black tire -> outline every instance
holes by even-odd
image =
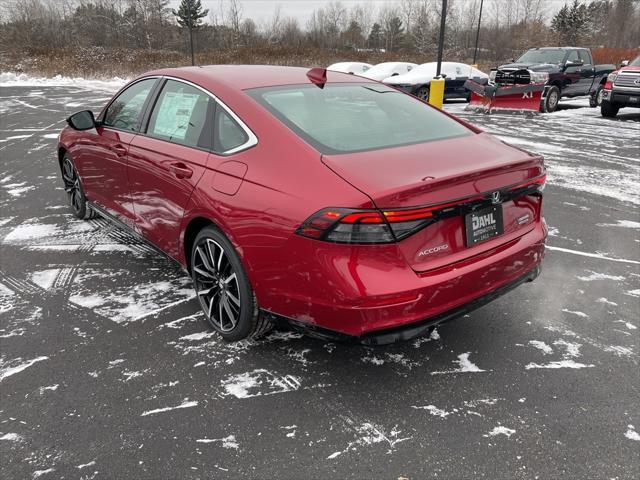
[[[551,86],[547,91],[545,96],[543,100],[541,111],[547,113],[552,113],[556,111],[559,103],[560,97],[560,89],[556,86]]]
[[[419,98],[421,100],[425,102],[429,102],[429,93],[430,91],[428,86],[422,86],[416,90],[415,96]]]
[[[195,238],[191,254],[190,264],[193,281],[197,296],[209,325],[227,341],[236,341],[248,338],[256,338],[268,332],[272,327],[272,322],[260,315],[256,298],[239,256],[230,241],[215,227],[209,226],[202,229]]]
[[[76,168],[72,158],[67,153],[63,157],[61,165],[61,173],[65,192],[74,215],[78,218],[84,220],[94,218],[97,214],[90,206],[87,201],[82,185],[81,179]]]
[[[602,97],[604,89],[602,84],[600,84],[596,90],[596,91],[591,94],[589,98],[589,104],[591,108],[600,107],[602,103]]]
[[[601,114],[603,117],[612,118],[616,117],[620,108],[619,105],[603,99],[601,106]]]

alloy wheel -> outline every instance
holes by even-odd
[[[82,194],[79,177],[73,163],[68,157],[64,159],[62,175],[64,184],[64,188],[69,200],[70,204],[77,214],[82,208]]]
[[[554,91],[552,91],[549,95],[548,103],[549,109],[553,111],[557,105],[558,101],[558,94]]]
[[[602,88],[598,90],[596,97],[596,106],[601,106],[603,98],[604,90]]]
[[[241,295],[237,276],[227,254],[222,246],[211,238],[203,238],[195,247],[193,273],[196,292],[205,314],[213,325],[222,332],[230,332],[235,328],[240,318],[241,310]]]

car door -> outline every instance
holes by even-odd
[[[129,145],[138,132],[143,114],[158,78],[154,77],[140,80],[129,86],[115,97],[99,117],[94,136],[87,144],[83,154],[76,162],[87,198],[126,224],[133,227],[134,215],[127,178],[127,156]]]
[[[167,79],[162,86],[153,107],[149,112],[145,130],[133,139],[129,147],[128,164],[128,175],[137,225],[143,235],[164,251],[173,256],[178,256],[179,228],[185,208],[196,185],[204,173],[213,143],[213,126],[216,102],[209,94],[193,85],[174,79]]]
[[[580,60],[577,50],[570,50],[565,58],[564,65],[564,85],[562,95],[571,96],[582,95],[581,89],[582,65],[578,66],[567,66],[567,62],[579,62]]]
[[[581,70],[580,88],[580,92],[585,95],[590,93],[592,90],[592,86],[595,76],[595,66],[592,59],[591,55],[589,51],[585,49],[579,49],[578,54],[580,59],[583,63]]]

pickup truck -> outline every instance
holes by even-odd
[[[619,70],[609,74],[604,87],[603,96],[601,107],[601,114],[605,117],[615,117],[621,107],[633,107],[640,108],[640,55],[631,62],[625,61]]]
[[[567,97],[590,96],[590,106],[594,107],[599,106],[602,100],[602,92],[608,74],[617,69],[614,64],[594,65],[590,50],[586,48],[570,47],[547,47],[529,49],[516,60],[491,70],[490,75],[490,83],[500,86],[529,84],[530,83],[545,84],[540,107],[541,112],[553,112],[557,109],[560,98]]]

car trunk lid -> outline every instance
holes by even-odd
[[[418,271],[431,270],[481,253],[516,238],[531,229],[540,215],[541,199],[539,195],[528,195],[532,190],[527,183],[544,175],[543,158],[509,145],[487,134],[482,133],[462,137],[394,148],[340,155],[323,156],[323,162],[338,175],[371,198],[379,210],[388,211],[429,207],[435,210],[429,225],[400,241],[399,245],[411,267]],[[474,224],[483,224],[487,219],[498,221],[498,215],[502,216],[502,228],[498,235],[476,241],[467,237],[474,219],[466,216],[473,212],[480,215]],[[481,217],[493,213],[492,217]]]

